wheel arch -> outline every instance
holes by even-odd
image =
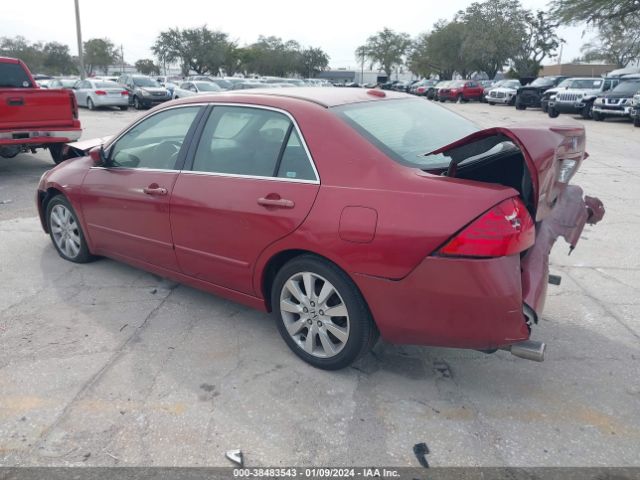
[[[46,216],[47,207],[49,203],[54,197],[58,195],[62,195],[66,197],[63,191],[59,188],[54,186],[50,186],[44,191],[38,191],[38,208],[39,208],[41,224],[43,229],[47,234],[49,231]]]
[[[259,291],[263,296],[266,308],[268,312],[272,312],[271,297],[273,282],[279,270],[287,263],[295,258],[305,255],[310,255],[330,263],[344,272],[351,280],[359,291],[359,289],[355,281],[345,268],[335,261],[328,257],[310,250],[299,248],[289,248],[272,254],[265,263],[257,278],[259,282]]]

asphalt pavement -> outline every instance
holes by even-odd
[[[621,121],[591,122],[564,116],[551,120],[539,111],[472,103],[446,106],[485,126],[519,123],[584,123],[590,157],[572,182],[582,185],[587,194],[602,198],[608,213],[599,225],[586,228],[577,249],[568,257],[568,246],[559,240],[552,254],[552,273],[562,275],[561,287],[550,286],[546,310],[532,337],[548,343],[546,361],[540,364],[513,357],[504,351],[489,355],[473,351],[379,344],[374,351],[351,368],[336,372],[324,372],[306,365],[287,349],[270,316],[107,259],[80,266],[62,260],[40,228],[33,199],[39,176],[53,165],[46,152],[0,161],[0,465],[169,466],[230,466],[224,451],[240,447],[248,466],[318,465],[419,466],[412,450],[415,443],[426,442],[431,466],[640,466],[640,255],[636,244],[640,231],[640,129]],[[83,139],[116,133],[141,112],[82,111]]]

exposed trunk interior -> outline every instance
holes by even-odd
[[[535,219],[535,205],[533,187],[531,177],[521,150],[512,142],[502,135],[496,135],[461,146],[445,153],[452,160],[448,168],[430,171],[430,173],[482,182],[499,184],[513,188],[519,192],[521,197],[531,214]]]

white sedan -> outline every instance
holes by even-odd
[[[190,81],[182,83],[173,90],[173,99],[181,98],[201,94],[209,94],[224,91],[217,84],[207,81]]]
[[[73,87],[73,91],[76,97],[78,106],[87,108],[93,110],[98,107],[117,107],[124,111],[128,110],[129,102],[129,93],[124,87],[114,82],[89,79],[77,81]]]

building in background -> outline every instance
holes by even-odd
[[[544,65],[540,72],[540,76],[552,76],[560,75],[572,77],[600,77],[618,68],[617,65],[611,64],[570,63],[569,63],[567,64],[562,64]]]
[[[417,78],[413,73],[404,71],[397,71],[393,73],[389,79],[384,71],[355,69],[357,70],[345,69],[331,69],[319,73],[316,78],[324,79],[334,83],[339,83],[344,84],[354,82],[360,84],[375,84],[384,83],[390,80],[409,81]]]

